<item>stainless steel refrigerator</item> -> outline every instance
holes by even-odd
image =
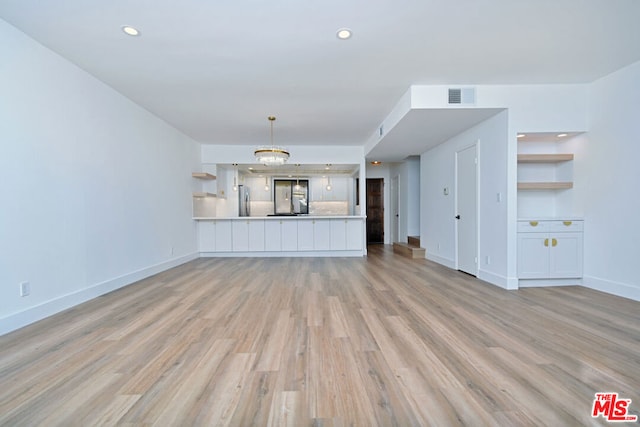
[[[250,188],[244,185],[238,185],[239,209],[239,216],[250,216]]]

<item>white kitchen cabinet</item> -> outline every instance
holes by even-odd
[[[224,219],[199,220],[198,225],[199,249],[205,256],[277,256],[279,252],[292,255],[299,251],[301,256],[308,256],[315,253],[320,256],[350,256],[363,255],[363,242],[364,220],[358,217],[341,218],[331,217],[286,217],[278,218],[237,217]]]
[[[250,190],[250,195],[251,201],[271,201],[273,192],[272,184],[272,180],[269,178],[261,177],[245,176],[242,185],[246,185]],[[265,183],[267,183],[269,187],[269,191],[265,190]]]
[[[198,224],[199,251],[204,252],[212,252],[216,251],[215,228],[215,224],[211,221],[199,221]]]
[[[349,199],[348,194],[348,178],[343,176],[330,176],[331,190],[327,190],[327,186],[329,181],[329,177],[314,177],[310,179],[310,201],[346,201]]]
[[[215,228],[215,250],[218,252],[228,252],[232,251],[232,230],[230,221],[222,221],[214,220],[212,222]]]
[[[235,220],[232,220],[232,232],[233,252],[265,251],[265,235],[264,220],[258,220],[239,219]]]
[[[282,251],[298,251],[298,221],[294,220],[281,220],[281,235]]]
[[[312,221],[313,223],[313,249],[317,251],[327,251],[331,249],[331,223],[329,219],[317,219]]]
[[[328,219],[307,219],[303,220],[298,220],[298,250],[303,251],[326,251],[331,250],[331,221]]]
[[[255,252],[264,251],[265,249],[265,220],[253,220],[249,222],[249,251]]]
[[[302,219],[297,221],[297,238],[298,240],[297,247],[299,251],[310,251],[314,250],[314,220],[310,219]]]
[[[362,250],[363,248],[364,231],[363,228],[363,219],[346,219],[346,231],[345,235],[346,239],[346,250]]]
[[[235,252],[244,252],[248,251],[249,245],[249,220],[231,220],[232,228],[232,250]]]
[[[264,222],[264,226],[265,246],[264,250],[270,252],[277,252],[282,251],[282,220],[268,220]]]
[[[583,267],[583,222],[572,220],[547,220],[541,221],[534,220],[530,221],[518,221],[518,279],[556,279],[581,278]]]
[[[327,190],[325,185],[324,200],[331,201],[348,201],[348,193],[347,189],[348,185],[348,178],[341,176],[331,176],[331,190]]]
[[[330,234],[331,243],[330,241],[331,250],[345,250],[347,246],[347,235],[346,237],[347,229],[347,219],[332,219],[330,229],[331,227]]]
[[[331,250],[362,250],[363,246],[363,221],[360,219],[333,219],[331,222]]]

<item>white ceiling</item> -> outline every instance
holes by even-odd
[[[363,145],[411,84],[495,84],[574,83],[589,82],[640,59],[640,0],[385,0],[238,0],[234,1],[176,0],[0,0],[0,17],[90,73],[201,143],[258,145],[268,141],[268,115],[276,115],[275,142],[281,145]],[[418,133],[432,142],[447,134],[436,117],[424,116],[406,124],[402,133]],[[143,35],[132,39],[121,31],[122,24],[136,26]],[[337,40],[336,31],[343,26],[353,29],[353,37],[346,41]],[[403,145],[394,147],[408,155],[421,147]]]

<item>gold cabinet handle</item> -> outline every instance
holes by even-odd
[[[538,225],[538,221],[531,221],[529,222],[532,227],[536,227]]]
[[[553,238],[552,239],[552,247],[556,247],[558,242],[557,243],[557,239]]]
[[[572,221],[563,221],[563,224],[566,226],[570,226],[572,223]]]
[[[547,237],[544,242],[544,246],[547,247],[549,246],[549,240]]]

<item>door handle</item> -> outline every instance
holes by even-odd
[[[552,239],[552,247],[556,247],[558,242],[557,243],[557,239],[553,238]]]
[[[547,247],[549,246],[549,240],[547,237],[544,241],[544,246]]]
[[[459,220],[461,218],[460,215],[456,215],[455,218],[455,219]]]

